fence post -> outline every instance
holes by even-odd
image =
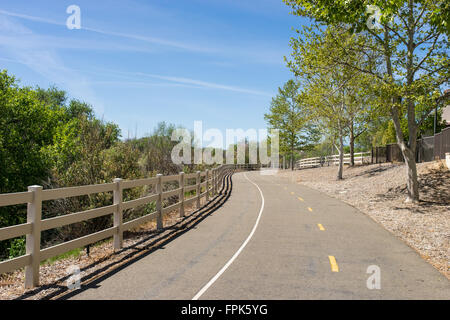
[[[161,230],[163,228],[162,215],[162,184],[161,180],[162,174],[157,174],[156,176],[158,180],[157,179],[156,188],[156,192],[158,195],[157,201],[156,201],[157,221],[157,230]]]
[[[180,172],[179,184],[180,188],[181,188],[179,197],[180,205],[180,217],[184,217],[185,212],[184,211],[184,189],[185,185],[184,180],[184,172]]]
[[[374,157],[373,146],[371,148],[371,164],[375,163],[373,161]]]
[[[117,206],[114,212],[114,227],[117,227],[117,230],[113,237],[113,246],[114,250],[120,250],[123,246],[123,218],[122,205],[123,199],[122,180],[121,178],[117,178],[113,180],[115,185],[113,193],[113,204]]]
[[[216,169],[212,169],[211,173],[212,183],[212,192],[213,198],[216,194],[216,178],[215,173],[216,175]]]
[[[202,172],[198,171],[196,173],[196,183],[197,187],[196,191],[197,201],[196,200],[197,209],[200,208],[200,202],[201,198],[200,197],[201,191],[201,187],[200,183],[201,179],[200,173]]]
[[[219,176],[219,170],[221,170],[217,168],[215,171],[215,193],[217,196],[218,192]]]
[[[391,159],[391,145],[389,144],[387,145],[386,146],[386,162],[392,162]]]
[[[219,185],[220,187],[220,173],[222,169],[223,168],[218,168],[216,174],[216,192],[218,195],[220,191],[218,190],[220,190]]]
[[[209,169],[207,169],[206,172],[206,180],[205,178],[206,184],[206,202],[210,201],[209,200],[209,178],[210,174],[209,173]]]
[[[31,234],[26,234],[26,254],[31,254],[31,264],[25,267],[25,288],[31,288],[39,286],[39,276],[40,254],[41,225],[42,207],[42,193],[43,187],[38,185],[28,186],[28,191],[33,193],[32,202],[27,204],[27,223],[32,223],[32,229]]]
[[[448,153],[445,153],[445,162],[447,166],[447,167],[450,171],[450,152],[446,152]]]
[[[222,180],[222,174],[223,168],[222,168],[218,171],[217,178],[217,190],[218,194],[221,194],[222,189],[221,191],[220,185]]]

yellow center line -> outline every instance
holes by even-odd
[[[294,195],[294,192],[291,192],[291,195]]]
[[[314,210],[310,207],[308,207],[308,210],[311,212]]]
[[[322,224],[318,224],[318,226],[321,231],[325,231],[325,229]]]
[[[297,198],[301,201],[304,202],[304,199],[300,197]]]
[[[335,258],[334,256],[329,256],[329,259],[331,267],[331,271],[334,272],[339,272],[339,268]]]

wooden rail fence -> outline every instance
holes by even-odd
[[[44,190],[42,186],[29,186],[27,192],[0,194],[0,207],[21,204],[27,204],[27,223],[0,228],[0,241],[14,238],[26,235],[26,254],[16,258],[0,262],[0,274],[16,270],[25,267],[25,288],[31,288],[39,285],[39,268],[40,262],[77,248],[91,244],[113,236],[113,246],[116,251],[123,247],[123,232],[136,227],[151,220],[156,219],[158,229],[163,228],[163,216],[174,210],[179,210],[180,218],[185,215],[185,206],[195,202],[197,207],[200,208],[200,201],[204,196],[208,202],[211,196],[218,195],[220,186],[226,175],[235,170],[235,165],[223,165],[211,170],[187,174],[182,172],[177,175],[164,176],[159,174],[155,177],[128,181],[117,178],[112,183]],[[113,192],[113,201],[112,205],[64,215],[46,219],[42,219],[42,202],[57,199],[87,195],[101,192]],[[43,249],[41,249],[41,231],[52,229],[106,215],[113,215],[113,226],[109,228],[66,242]],[[156,201],[156,211],[123,223],[123,211],[128,209],[136,207]],[[123,201],[123,190],[150,185],[155,186],[156,193],[130,201]],[[163,192],[163,183],[177,182],[179,187],[173,190]],[[178,202],[163,208],[163,200],[172,196],[178,196]],[[185,200],[185,193],[193,190],[197,191],[194,196]],[[186,181],[195,179],[195,184],[189,185]],[[203,176],[205,181],[200,182]]]
[[[318,167],[326,165],[339,165],[339,155],[333,155],[331,156],[310,158],[298,160],[296,163],[296,169],[302,169],[307,168]],[[355,164],[362,164],[371,162],[371,152],[370,151],[366,152],[362,152],[356,153],[354,155]],[[344,155],[344,164],[350,164],[350,153]]]

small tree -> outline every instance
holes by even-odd
[[[300,83],[290,79],[283,87],[278,89],[279,91],[278,95],[272,99],[270,113],[265,114],[265,118],[269,125],[273,129],[278,129],[280,133],[279,137],[280,141],[280,152],[283,154],[290,154],[290,164],[291,170],[294,170],[294,156],[296,151],[304,150],[310,148],[313,143],[317,141],[317,134],[315,128],[311,124],[309,115],[304,103],[299,97],[299,93]]]
[[[309,103],[310,111],[318,122],[322,124],[322,130],[328,132],[330,137],[335,137],[334,141],[338,141],[336,145],[340,156],[338,175],[338,179],[342,179],[343,174],[344,140],[349,135],[350,141],[351,164],[354,165],[354,140],[365,131],[367,123],[373,110],[371,100],[372,96],[366,88],[372,86],[370,77],[343,64],[335,61],[345,61],[362,66],[373,65],[373,57],[363,55],[356,50],[352,50],[350,54],[345,54],[336,47],[334,37],[341,36],[341,44],[347,48],[355,48],[360,39],[348,35],[345,37],[340,35],[341,26],[324,28],[318,24],[311,27],[306,27],[300,32],[301,36],[297,39],[291,39],[291,45],[293,49],[292,60],[288,61],[288,65],[295,75],[308,84],[305,94]]]
[[[308,107],[316,120],[322,126],[322,132],[327,132],[332,139],[333,143],[338,151],[339,157],[339,167],[337,176],[338,180],[343,179],[344,149],[344,140],[348,132],[348,125],[349,121],[347,105],[345,99],[345,87],[341,87],[341,83],[342,79],[340,74],[330,74],[327,76],[322,76],[320,82],[316,81],[307,87],[304,94],[304,100],[308,102]]]

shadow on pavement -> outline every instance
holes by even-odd
[[[74,296],[88,289],[98,287],[98,283],[108,278],[132,264],[138,261],[159,249],[163,249],[165,245],[169,243],[188,231],[194,228],[202,221],[220,208],[228,199],[231,195],[232,191],[232,174],[228,174],[223,184],[220,193],[203,207],[186,216],[179,221],[172,225],[168,226],[157,232],[153,231],[149,231],[145,238],[140,241],[117,252],[120,253],[126,250],[131,252],[118,261],[114,261],[99,269],[92,272],[81,278],[82,289],[71,291],[65,285],[57,284],[67,280],[71,275],[60,278],[52,284],[43,285],[33,290],[26,292],[14,300],[21,300],[31,298],[35,295],[47,290],[52,290],[52,292],[39,299],[43,300],[52,299],[59,299],[64,300]],[[105,261],[105,259],[95,262],[80,269],[80,272],[87,270],[100,263]],[[149,241],[152,241],[143,247],[139,248],[138,246]]]

